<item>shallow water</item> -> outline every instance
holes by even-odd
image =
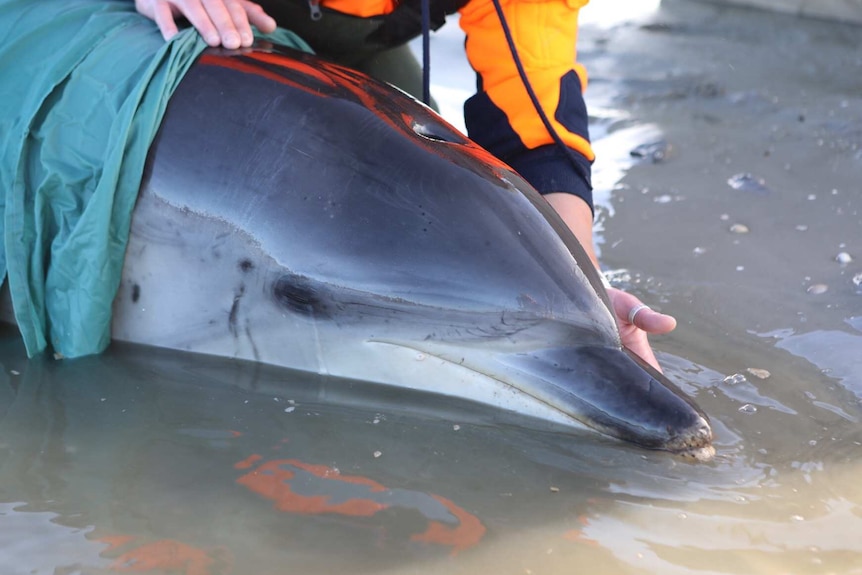
[[[676,332],[653,340],[666,373],[710,413],[717,436],[715,462],[699,465],[591,435],[572,436],[523,426],[475,405],[208,358],[118,345],[102,356],[73,361],[27,360],[12,330],[0,331],[0,569],[3,575],[138,572],[194,575],[358,572],[363,573],[633,573],[859,574],[862,566],[862,289],[854,280],[862,271],[862,33],[857,29],[731,8],[667,1],[654,13],[612,11],[586,20],[579,49],[591,73],[590,102],[597,150],[596,179],[601,257],[614,282],[681,320]],[[442,88],[444,113],[473,81],[460,76]],[[449,25],[436,41],[454,54],[460,40]],[[738,174],[750,174],[757,190],[728,184]],[[663,155],[631,156],[641,144]],[[840,251],[852,256],[846,264],[834,260]]]
[[[854,417],[834,413],[835,408],[851,409],[835,386],[817,399],[802,394],[776,393],[761,382],[724,382],[724,375],[664,352],[661,357],[669,374],[713,413],[719,455],[713,464],[696,464],[589,435],[576,436],[501,424],[493,411],[411,393],[398,393],[217,359],[118,345],[102,356],[61,362],[46,359],[26,360],[12,332],[6,330],[0,352],[4,373],[0,454],[0,573],[104,573],[153,566],[156,573],[331,573],[335,571],[411,573],[562,573],[577,565],[591,565],[591,572],[850,573],[860,558],[858,527],[862,490],[855,479],[861,433]],[[758,406],[755,413],[739,412],[741,404]],[[779,381],[780,373],[762,381]]]

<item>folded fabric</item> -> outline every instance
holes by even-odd
[[[187,28],[166,44],[153,22],[135,12],[134,3],[120,0],[0,0],[0,233],[4,243],[0,255],[0,277],[7,277],[16,319],[29,356],[44,351],[49,342],[55,352],[67,358],[101,352],[110,342],[111,308],[120,280],[131,218],[148,151],[174,89],[206,45],[197,33]],[[280,30],[266,38],[280,44],[311,51],[291,32]]]

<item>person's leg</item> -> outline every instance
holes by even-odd
[[[381,22],[380,18],[359,18],[323,8],[319,20],[313,20],[307,3],[303,1],[287,0],[261,0],[260,4],[277,21],[278,25],[291,30],[304,39],[316,53],[328,59],[363,72],[377,79],[394,85],[418,99],[422,98],[422,71],[421,66],[406,44],[390,49],[368,42],[367,37],[378,28]],[[437,109],[432,101],[432,108]]]

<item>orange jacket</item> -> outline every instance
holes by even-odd
[[[471,65],[478,75],[478,91],[464,104],[465,122],[471,138],[509,164],[541,192],[568,192],[581,196],[592,206],[589,172],[594,155],[589,142],[586,107],[582,95],[587,83],[586,71],[576,60],[578,12],[589,0],[500,0],[516,49],[531,85],[552,125],[564,143],[573,150],[580,169],[575,169],[570,159],[558,149],[536,110],[519,75],[492,0],[470,0],[460,11],[460,24],[466,35],[466,52]],[[398,5],[398,0],[320,0],[323,6],[341,12],[364,17],[390,13]]]

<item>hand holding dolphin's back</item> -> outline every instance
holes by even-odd
[[[268,33],[275,31],[276,23],[258,4],[245,0],[135,0],[136,9],[142,14],[155,21],[166,41],[178,33],[176,18],[183,17],[190,22],[210,46],[223,46],[229,49],[252,46],[253,34],[251,26],[256,26],[261,32]]]

